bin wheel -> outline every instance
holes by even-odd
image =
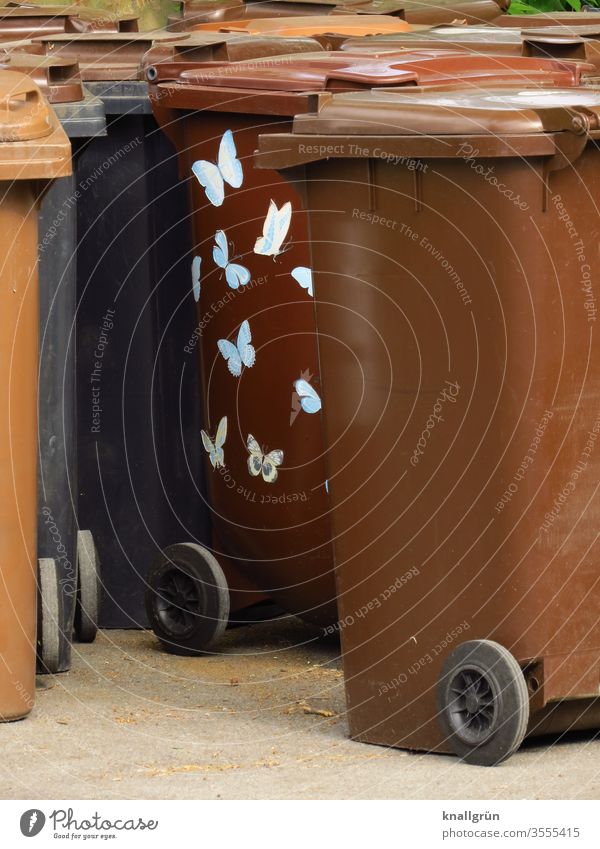
[[[37,671],[43,674],[53,674],[59,672],[61,633],[60,623],[61,605],[61,590],[59,580],[57,563],[54,558],[39,558],[38,563],[38,620],[37,643]]]
[[[444,737],[454,752],[467,763],[484,766],[494,766],[511,756],[519,747],[525,736],[529,719],[529,700],[525,678],[517,661],[509,651],[495,641],[475,640],[463,643],[450,653],[443,666],[437,688],[438,718]]]
[[[100,565],[99,558],[92,534],[89,530],[80,530],[77,534],[77,572],[78,576],[77,591],[77,599],[74,626],[74,634],[77,641],[83,643],[91,643],[95,640],[98,629],[100,594]]]
[[[230,608],[230,598],[226,577],[219,563],[207,549],[197,544],[182,543],[170,546],[163,550],[150,571],[146,593],[146,610],[152,629],[163,646],[168,652],[179,655],[198,655],[206,653],[220,641],[227,626]]]

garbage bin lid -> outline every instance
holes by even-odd
[[[142,58],[153,45],[162,41],[169,42],[187,37],[187,33],[174,33],[165,31],[144,33],[105,33],[63,34],[43,36],[33,40],[42,43],[45,54],[78,59],[82,80],[128,80],[141,78],[142,72],[140,67]]]
[[[600,16],[598,16],[598,22],[592,25],[582,26],[566,26],[568,25],[539,28],[530,28],[522,31],[522,39],[529,41],[541,41],[553,43],[568,43],[585,41],[591,39],[598,39],[600,36]]]
[[[33,179],[46,179],[71,174],[71,149],[70,144],[52,109],[44,99],[40,90],[31,78],[13,71],[1,71],[0,76],[0,180]]]
[[[494,22],[494,26],[528,28],[537,28],[560,25],[576,26],[583,25],[592,25],[600,21],[600,13],[596,12],[575,12],[571,11],[567,12],[557,12],[539,13],[531,15],[525,14],[511,14],[503,15]]]
[[[405,32],[414,29],[403,20],[384,15],[322,15],[324,16],[262,18],[225,21],[217,23],[199,25],[195,30],[212,29],[216,28],[222,31],[246,31],[254,33],[269,33],[284,36],[309,36],[330,34],[356,36],[378,33]]]
[[[455,90],[451,92],[413,92],[377,90],[321,96],[317,112],[295,117],[293,132],[305,134],[361,136],[372,135],[418,135],[423,138],[437,136],[491,135],[502,138],[567,130],[581,134],[600,127],[600,88],[524,88],[519,90],[498,88],[486,90]]]
[[[377,49],[394,48],[405,46],[418,47],[422,44],[431,44],[464,47],[472,51],[483,50],[488,53],[492,50],[499,53],[512,50],[517,53],[522,48],[523,36],[520,29],[499,28],[470,26],[438,26],[424,30],[401,33],[367,35],[363,38],[347,39],[340,48],[351,52]]]
[[[490,84],[510,83],[522,86],[534,82],[546,85],[563,86],[579,84],[582,70],[593,70],[593,66],[574,62],[525,57],[500,57],[482,54],[475,55],[445,51],[413,52],[407,51],[376,56],[363,53],[330,52],[279,57],[231,64],[224,68],[212,67],[210,71],[184,70],[179,75],[179,82],[239,90],[248,89],[263,91],[309,91],[403,85],[431,86],[451,83]]]
[[[74,32],[97,31],[113,32],[124,31],[138,31],[138,17],[132,14],[122,15],[114,12],[81,7],[76,5],[35,5],[17,4],[13,5],[0,6],[0,35],[4,32],[28,31],[32,33],[53,32]]]
[[[306,37],[286,38],[267,34],[254,36],[246,33],[190,32],[186,37],[173,41],[159,41],[142,57],[141,66],[145,70],[153,66],[175,63],[177,67],[150,79],[177,78],[179,66],[193,67],[202,64],[252,60],[258,57],[263,57],[325,51],[316,40]]]
[[[24,52],[12,51],[4,56],[0,56],[0,68],[19,72],[31,77],[36,83],[49,102],[54,104],[81,101],[85,97],[80,74],[78,62],[72,59],[63,59],[59,57],[39,55]]]

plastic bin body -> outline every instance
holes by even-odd
[[[214,439],[220,420],[226,416],[228,423],[224,468],[212,467],[208,454],[205,458],[217,551],[234,559],[261,589],[285,609],[325,626],[336,620],[322,426],[319,415],[299,410],[294,385],[303,375],[319,394],[320,388],[313,305],[309,292],[300,286],[291,271],[310,266],[307,223],[302,200],[277,173],[247,168],[260,133],[277,133],[289,127],[291,116],[308,110],[312,92],[327,89],[398,85],[423,85],[472,78],[479,81],[507,71],[505,62],[486,57],[457,57],[377,59],[326,53],[229,65],[224,68],[185,70],[180,83],[158,83],[151,92],[156,116],[178,148],[183,178],[187,180],[192,198],[195,255],[200,259],[201,276],[198,313],[202,336],[189,347],[190,356],[200,356],[206,433]],[[222,137],[229,129],[245,176],[239,189],[226,189],[222,205],[214,206],[192,171],[196,162],[216,162]],[[274,259],[253,253],[271,201],[279,208],[290,200],[293,212],[284,250]],[[248,319],[257,363],[233,377],[219,349],[220,340],[235,341],[243,321]],[[252,435],[267,454],[277,448],[284,453],[283,465],[274,483],[248,474],[248,434]],[[224,231],[231,260],[249,269],[251,281],[234,288],[214,260],[215,234]],[[551,64],[528,68],[533,75],[548,76]],[[555,72],[574,81],[573,70],[553,68]],[[178,70],[155,67],[158,78]],[[524,72],[515,67],[512,74],[522,82]],[[517,60],[523,67],[541,60]]]
[[[76,362],[75,357],[77,293],[76,288],[77,262],[77,211],[79,202],[86,203],[80,184],[85,179],[77,164],[80,153],[92,137],[106,134],[104,108],[100,100],[82,92],[82,100],[66,104],[64,95],[57,98],[63,102],[55,105],[55,112],[72,144],[75,175],[56,180],[44,196],[39,215],[40,345],[38,408],[39,433],[38,498],[38,558],[54,558],[58,568],[60,599],[58,631],[59,659],[55,672],[69,671],[71,664],[71,649],[77,590],[77,543],[78,517]]]
[[[315,296],[342,645],[351,736],[366,742],[417,749],[447,751],[436,721],[436,685],[443,660],[461,641],[492,639],[511,650],[524,671],[530,694],[530,732],[594,726],[600,721],[598,701],[599,652],[596,530],[600,380],[596,334],[597,300],[590,274],[600,231],[596,205],[600,176],[600,153],[581,127],[598,131],[599,92],[569,91],[543,93],[417,96],[417,109],[405,95],[337,95],[317,114],[296,119],[295,133],[262,138],[257,163],[266,169],[277,166],[306,189],[310,219]],[[330,145],[331,159],[310,153],[319,145]]]
[[[0,589],[0,720],[18,719],[30,712],[34,701],[37,602],[36,579],[36,554],[37,392],[39,308],[37,266],[37,203],[41,188],[52,178],[69,174],[70,168],[70,145],[34,83],[20,74],[4,71],[0,76],[0,97],[2,108],[0,124],[0,178],[3,184],[1,206],[3,245],[3,303],[1,312],[0,361],[4,370],[2,381],[2,413],[0,417],[0,484],[2,491],[0,514],[0,567],[2,574]]]

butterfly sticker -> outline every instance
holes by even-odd
[[[210,461],[214,469],[224,466],[224,455],[223,446],[225,442],[227,434],[227,416],[221,418],[217,429],[214,444],[205,431],[201,430],[202,441],[205,449],[209,456]]]
[[[310,296],[313,296],[313,291],[312,270],[307,267],[298,266],[291,271],[291,275],[302,288],[306,290]]]
[[[254,347],[250,344],[252,338],[249,323],[246,319],[241,325],[238,333],[236,345],[225,338],[218,340],[218,347],[225,360],[232,375],[239,377],[243,366],[250,367],[254,365],[256,358],[256,353]]]
[[[222,137],[219,148],[217,164],[204,160],[198,160],[193,163],[192,168],[193,173],[205,191],[207,199],[215,206],[221,206],[224,200],[225,192],[225,182],[233,188],[240,188],[243,182],[243,173],[242,166],[237,157],[237,152],[231,130],[227,130]]]
[[[201,284],[200,286],[201,270],[201,257],[197,256],[193,258],[191,270],[192,276],[192,288],[195,301],[198,302],[200,298]]]
[[[263,226],[263,235],[257,238],[254,249],[254,253],[261,255],[277,257],[281,252],[282,245],[287,235],[290,226],[292,210],[291,203],[286,201],[280,210],[272,199]]]
[[[229,262],[229,248],[226,236],[223,230],[218,230],[215,235],[215,244],[213,247],[213,259],[218,267],[225,270],[226,281],[230,288],[236,290],[250,281],[251,277],[250,271],[245,267],[239,264]]]
[[[301,378],[295,381],[294,386],[296,392],[299,397],[302,410],[307,413],[312,414],[316,413],[320,410],[322,405],[320,397],[308,381]]]
[[[268,483],[274,483],[278,476],[277,467],[283,463],[284,456],[282,450],[277,449],[265,454],[255,438],[249,433],[247,440],[247,449],[249,453],[248,462],[248,469],[251,475],[256,477],[262,474],[264,481]]]

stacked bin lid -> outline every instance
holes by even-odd
[[[383,91],[355,92],[326,96],[320,101],[317,112],[296,116],[292,133],[284,138],[296,148],[299,135],[418,136],[425,147],[429,141],[422,136],[430,136],[434,145],[436,136],[456,135],[458,148],[464,135],[489,136],[499,152],[509,137],[516,146],[520,135],[529,137],[523,144],[546,154],[556,149],[554,134],[563,131],[583,135],[600,127],[600,89],[570,88],[541,89],[524,87],[516,91],[492,87],[476,92],[457,89],[451,92],[417,92]],[[282,137],[266,136],[261,141],[261,152],[265,152],[275,138],[280,142]],[[259,156],[258,167],[274,167]],[[369,157],[365,147],[364,156]]]
[[[315,40],[307,37],[287,38],[267,35],[263,36],[250,36],[246,34],[201,32],[193,32],[178,40],[157,42],[142,58],[142,69],[160,64],[165,66],[165,71],[160,74],[164,79],[171,74],[176,76],[183,67],[197,68],[199,64],[241,61],[259,56],[263,57],[320,51],[323,47]],[[175,64],[173,71],[166,71],[166,65]]]
[[[82,101],[85,97],[78,62],[74,59],[63,59],[56,57],[16,51],[0,55],[0,69],[5,70],[11,70],[28,75],[33,79],[50,103],[55,104]]]
[[[274,0],[259,0],[259,2],[240,2],[240,0],[203,0],[195,2],[183,3],[180,14],[169,19],[168,28],[172,30],[192,29],[201,24],[233,20],[305,16],[322,16],[339,13],[346,14],[367,14],[388,15],[404,18],[404,0],[357,0],[353,2],[341,3],[336,0]]]
[[[224,100],[224,92],[237,92],[239,97],[231,99],[231,111],[252,110],[261,104],[259,111],[266,111],[271,102],[276,113],[288,96],[303,92],[346,90],[371,87],[507,84],[579,85],[582,73],[592,67],[573,62],[525,57],[498,57],[490,55],[464,55],[446,51],[387,52],[379,55],[324,51],[320,53],[277,57],[266,60],[259,59],[231,64],[224,68],[212,67],[209,74],[201,69],[178,69],[177,64],[149,69],[153,81],[175,78],[182,85],[176,96],[189,104],[203,96],[206,105]],[[289,109],[301,109],[291,96]]]
[[[600,24],[600,12],[556,12],[532,14],[506,14],[494,21],[494,26],[528,28],[539,28],[549,26],[571,26],[575,27]]]
[[[113,13],[84,9],[74,6],[35,6],[0,6],[0,39],[4,40],[46,34],[56,34],[66,32],[132,32],[138,29],[137,18],[133,16],[121,16]]]
[[[534,56],[550,58],[579,60],[597,65],[600,61],[600,26],[593,25],[585,27],[550,27],[537,30],[532,28],[524,31],[514,28],[472,27],[436,27],[426,31],[371,36],[367,38],[346,40],[339,48],[351,52],[367,50],[441,48],[477,53],[517,56]]]
[[[247,18],[280,17],[338,14],[383,14],[403,18],[412,24],[429,24],[450,23],[457,20],[470,24],[486,23],[498,19],[507,4],[488,0],[438,0],[434,4],[424,0],[360,0],[344,2],[334,0],[264,0],[243,3],[238,0],[218,0],[214,1],[183,2],[180,14],[169,19],[169,29],[188,29],[203,23]]]

